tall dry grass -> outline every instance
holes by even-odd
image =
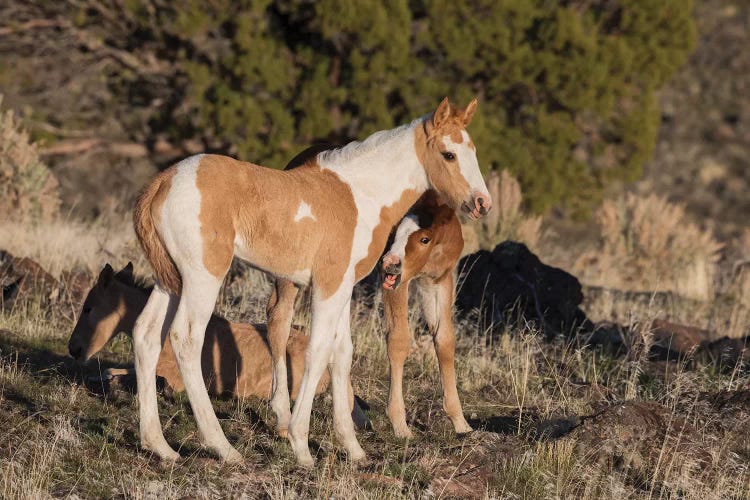
[[[32,258],[51,274],[57,277],[65,270],[83,270],[93,274],[97,273],[106,262],[111,262],[113,266],[121,265],[130,260],[134,261],[139,269],[146,270],[146,264],[136,241],[131,218],[126,214],[114,212],[92,221],[83,221],[70,217],[59,217],[46,221],[42,220],[32,223],[10,218],[0,221],[0,249],[8,251],[15,256]]]
[[[652,291],[672,291],[688,298],[707,301],[713,299],[715,294],[715,282],[718,271],[717,265],[723,245],[714,238],[711,231],[699,227],[686,217],[684,205],[669,202],[665,197],[654,194],[645,197],[630,193],[616,201],[606,200],[595,215],[600,232],[600,242],[598,248],[584,252],[573,266],[573,271],[587,284],[627,290]]]
[[[489,214],[480,221],[461,225],[465,243],[464,254],[472,253],[480,249],[492,250],[497,244],[507,240],[517,241],[526,244],[533,252],[537,252],[541,234],[542,217],[525,214],[523,208],[523,197],[519,182],[506,170],[499,172],[493,171],[487,176],[486,183],[493,202],[493,207]]]

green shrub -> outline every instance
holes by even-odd
[[[58,213],[60,203],[57,180],[40,158],[37,145],[30,140],[29,136],[11,110],[0,111],[0,213],[5,218],[27,222],[33,222],[50,219]],[[0,94],[0,106],[3,98]]]
[[[507,169],[520,179],[529,206],[538,212],[560,204],[583,213],[600,202],[604,186],[611,182],[636,180],[653,150],[659,119],[654,93],[684,61],[695,42],[691,0],[595,0],[591,1],[495,0],[362,0],[354,3],[344,0],[258,0],[173,3],[153,0],[130,0],[127,4],[141,41],[161,43],[160,56],[175,60],[185,78],[185,105],[168,106],[160,122],[169,123],[175,140],[186,134],[201,133],[210,149],[228,151],[244,159],[279,167],[313,140],[344,142],[398,124],[432,110],[445,94],[465,105],[473,94],[481,100],[478,117],[471,130],[484,169]]]

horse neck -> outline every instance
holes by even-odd
[[[391,206],[407,197],[414,203],[430,186],[424,167],[418,158],[415,146],[415,129],[423,124],[423,118],[409,124],[395,129],[374,134],[362,142],[355,142],[337,150],[320,153],[318,158],[321,168],[331,170],[349,185],[358,204],[365,204],[379,213],[381,209]],[[394,223],[405,214],[394,214]]]

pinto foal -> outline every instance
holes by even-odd
[[[158,280],[133,331],[138,389],[141,445],[168,461],[180,457],[165,441],[157,412],[155,372],[162,341],[169,335],[197,423],[202,443],[225,461],[241,461],[241,456],[228,442],[215,415],[202,377],[200,360],[204,336],[222,281],[235,254],[257,268],[300,285],[312,284],[312,323],[303,378],[289,426],[288,437],[299,465],[310,466],[314,463],[308,447],[309,421],[315,390],[326,365],[330,370],[335,432],[353,461],[365,459],[350,416],[348,391],[352,352],[350,329],[350,303],[353,285],[372,270],[384,249],[391,229],[426,190],[435,189],[455,209],[464,208],[473,219],[486,214],[492,202],[479,169],[475,148],[465,129],[477,108],[475,99],[464,109],[453,107],[445,98],[432,115],[332,151],[321,152],[300,168],[288,171],[269,169],[217,155],[195,155],[166,170],[149,183],[137,201],[134,212],[135,231]]]
[[[403,367],[409,352],[411,335],[408,322],[408,295],[411,282],[418,288],[424,317],[434,340],[441,374],[444,396],[444,408],[452,422],[457,433],[466,433],[472,430],[464,417],[456,386],[454,357],[455,349],[455,337],[452,320],[455,282],[455,269],[464,245],[460,224],[453,209],[439,201],[437,194],[430,190],[425,193],[399,224],[395,231],[394,240],[382,260],[383,272],[384,304],[390,365],[390,382],[388,413],[396,437],[411,438],[412,434],[406,422],[403,395]],[[290,323],[299,286],[286,280],[276,280],[276,287],[269,303],[269,340],[275,375],[272,398],[272,406],[277,415],[277,433],[285,437],[289,413],[286,357],[285,348],[288,336],[284,329]],[[315,146],[299,154],[286,168],[294,168],[298,159],[319,147]]]

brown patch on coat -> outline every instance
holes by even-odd
[[[159,281],[163,287],[173,294],[179,294],[181,290],[181,276],[173,260],[156,229],[162,207],[171,187],[172,180],[176,172],[176,167],[172,166],[157,175],[145,188],[138,198],[134,208],[134,223],[135,231],[141,246]]]
[[[196,184],[201,194],[200,218],[204,265],[216,278],[223,278],[234,254],[235,237],[238,236],[244,247],[239,255],[255,266],[279,277],[288,278],[303,270],[310,270],[312,281],[325,297],[332,295],[338,288],[348,267],[358,213],[350,187],[333,172],[317,168],[317,163],[313,158],[306,162],[307,167],[286,171],[274,170],[216,155],[207,155],[202,158],[197,171]],[[297,221],[293,220],[302,201],[310,206],[314,218],[307,217]]]
[[[368,247],[368,252],[367,256],[356,263],[355,270],[355,280],[358,281],[371,272],[384,250],[391,232],[395,225],[402,219],[409,209],[418,200],[420,195],[417,191],[409,189],[403,192],[400,198],[393,204],[387,207],[381,209],[379,222],[372,232],[372,238]]]

